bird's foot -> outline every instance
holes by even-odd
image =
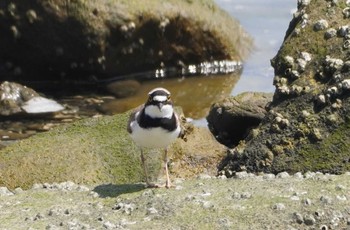
[[[149,183],[145,185],[147,186],[145,187],[150,188],[165,188],[170,189],[168,188],[176,187],[174,186],[170,183],[160,184]]]
[[[172,185],[173,184],[167,181],[164,186],[168,189],[174,187],[176,186]]]

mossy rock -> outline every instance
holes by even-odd
[[[287,170],[292,172],[309,171],[318,171],[328,173],[342,173],[350,170],[350,120],[348,120],[326,138],[316,143],[309,143],[299,149],[298,154],[282,154],[274,158],[273,171],[279,172]]]
[[[276,88],[272,102],[268,107],[268,111],[254,135],[249,135],[223,162],[220,169],[225,170],[226,175],[233,175],[234,171],[270,172],[275,173],[286,171],[293,173],[297,172],[316,171],[338,174],[350,170],[349,153],[349,127],[350,90],[347,84],[350,78],[348,37],[349,33],[348,27],[349,17],[344,13],[345,1],[332,2],[312,0],[298,3],[298,9],[288,28],[283,44],[272,62],[275,72],[274,84]],[[321,29],[316,25],[328,25]]]
[[[0,68],[3,78],[9,78],[13,81],[26,80],[90,80],[98,78],[102,79],[130,73],[154,70],[163,65],[171,67],[178,66],[179,62],[186,64],[196,64],[214,59],[219,60],[241,60],[245,58],[252,48],[252,40],[241,27],[238,22],[217,6],[213,0],[190,1],[186,0],[151,0],[145,1],[139,0],[121,1],[109,0],[93,1],[29,0],[24,2],[20,0],[5,0],[0,2],[0,31],[1,35],[0,40]]]
[[[17,187],[27,188],[31,186],[35,183],[54,182],[58,182],[70,180],[80,183],[94,184],[103,182],[124,183],[129,183],[142,181],[143,177],[140,164],[138,148],[132,142],[126,130],[127,114],[97,118],[91,118],[57,128],[45,133],[38,134],[28,139],[19,142],[1,150],[0,155],[1,168],[0,175],[0,185],[12,188]]]

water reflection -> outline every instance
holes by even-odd
[[[239,78],[242,69],[237,69],[234,73],[221,75],[195,76],[178,78],[162,79],[142,82],[134,95],[126,98],[112,99],[104,103],[101,108],[104,112],[111,113],[120,113],[133,108],[145,102],[148,92],[155,87],[163,87],[167,89],[171,92],[173,101],[177,106],[181,106],[186,116],[195,119],[199,119],[206,116],[212,103],[229,95]]]
[[[293,13],[296,9],[297,5],[297,0],[266,0],[262,1],[252,0],[214,0],[217,4],[235,18],[238,19],[243,28],[253,37],[254,41],[255,50],[245,62],[244,65],[244,69],[240,79],[235,88],[233,89],[232,94],[236,95],[242,92],[249,91],[273,92],[274,88],[273,84],[274,71],[270,64],[270,59],[274,57],[281,45]]]

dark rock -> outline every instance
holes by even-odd
[[[298,10],[287,31],[283,44],[275,57],[271,62],[275,72],[274,82],[276,89],[268,112],[256,130],[256,136],[246,138],[244,143],[230,150],[230,154],[224,159],[218,170],[230,172],[235,172],[239,171],[277,173],[284,171],[291,173],[313,171],[338,174],[350,170],[349,158],[350,152],[350,95],[348,84],[350,77],[350,70],[347,62],[349,53],[342,45],[349,38],[348,20],[343,17],[341,5],[333,5],[330,9],[327,1],[321,1],[311,0],[307,5],[299,5]],[[323,18],[334,28],[339,28],[337,38],[325,39],[323,32],[313,30],[313,23],[303,23],[303,18],[307,18],[311,22],[315,22]],[[302,59],[302,67],[295,64],[294,60]],[[296,78],[290,74],[295,69],[300,75]]]
[[[157,69],[163,65],[168,66],[177,66],[179,62],[186,64],[195,64],[212,59],[223,60],[241,60],[248,54],[251,48],[251,40],[242,29],[239,23],[218,7],[212,0],[206,1],[154,1],[150,3],[143,1],[65,1],[55,0],[51,1],[41,0],[36,1],[4,0],[0,2],[0,51],[0,69],[3,79],[16,81],[21,80],[45,80],[72,81],[77,79],[94,81],[98,78],[110,78],[119,75]]]
[[[207,117],[208,125],[210,130],[219,142],[227,146],[234,146],[246,137],[250,130],[257,127],[266,114],[265,106],[272,100],[272,93],[265,93],[247,92],[233,97],[227,98],[212,105],[208,116]]]

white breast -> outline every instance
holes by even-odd
[[[145,129],[140,127],[136,121],[131,122],[131,129],[132,131],[131,136],[134,141],[137,145],[141,147],[152,148],[165,148],[171,144],[179,135],[180,131],[180,127],[179,127],[175,130],[171,132],[170,132],[159,127],[155,128]]]

